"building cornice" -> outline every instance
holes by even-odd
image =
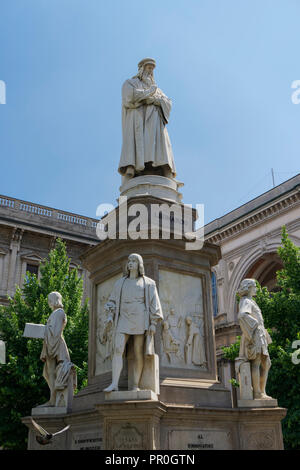
[[[42,233],[46,235],[67,238],[71,240],[94,245],[99,241],[96,234],[96,227],[98,220],[80,215],[25,201],[5,196],[0,196],[0,224],[34,232]]]
[[[238,236],[243,232],[253,228],[271,219],[288,211],[292,208],[300,205],[300,186],[298,185],[295,189],[284,195],[261,206],[255,210],[255,209],[250,212],[243,215],[237,219],[209,233],[205,236],[205,240],[214,244],[220,244],[226,240]],[[210,225],[209,223],[206,228]]]

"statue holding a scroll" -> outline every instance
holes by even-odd
[[[51,292],[48,296],[48,303],[53,312],[49,317],[45,328],[43,346],[40,358],[44,363],[43,375],[49,386],[50,390],[50,400],[42,406],[61,406],[66,407],[68,404],[68,387],[72,389],[76,388],[77,382],[76,373],[74,365],[70,360],[69,352],[63,336],[63,331],[67,322],[67,318],[63,309],[62,298],[60,292]]]

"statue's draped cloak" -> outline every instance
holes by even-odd
[[[168,165],[175,178],[176,172],[171,144],[167,130],[165,126],[168,122],[171,109],[171,100],[158,88],[156,94],[160,102],[160,106],[145,103],[149,96],[149,88],[145,89],[143,82],[137,78],[133,78],[124,83],[122,89],[122,126],[123,142],[119,167],[119,173],[124,174],[127,166],[133,165],[137,172],[145,169],[145,163],[152,162],[153,167]]]
[[[200,327],[192,323],[189,330],[189,336],[188,340],[191,344],[192,351],[191,358],[192,363],[196,365],[201,365],[205,363],[206,359],[205,352],[203,344],[203,340],[200,333]]]
[[[268,349],[268,345],[272,342],[269,334],[265,328],[262,315],[260,309],[254,300],[243,296],[239,304],[239,310],[238,319],[243,334],[241,339],[239,356],[247,358],[249,360],[254,360],[258,354],[269,356]]]
[[[73,385],[75,388],[77,381],[76,372],[73,364],[70,360],[68,349],[62,334],[67,322],[66,314],[62,308],[58,308],[52,312],[48,319],[45,330],[45,333],[42,351],[40,356],[45,362],[43,372],[43,376],[49,384],[49,376],[47,359],[51,359],[56,361],[57,367],[56,371],[55,390],[63,390],[67,385],[70,374],[72,373],[73,377]]]
[[[145,276],[141,276],[144,282],[145,290],[145,316],[144,331],[147,331],[151,323],[155,324],[163,318],[163,315],[161,307],[160,300],[158,295],[155,281]],[[115,282],[111,295],[110,294],[109,302],[113,302],[115,306],[114,331],[116,332],[118,328],[118,323],[120,315],[122,289],[126,279],[127,279],[127,276],[122,278]]]

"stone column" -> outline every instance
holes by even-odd
[[[10,253],[9,268],[8,275],[7,288],[7,292],[10,296],[14,295],[15,289],[15,283],[16,267],[17,255],[20,248],[22,237],[24,230],[15,227],[13,230],[10,247],[11,252]]]

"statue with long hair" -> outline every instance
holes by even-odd
[[[253,393],[253,399],[270,399],[271,397],[267,396],[265,389],[271,362],[268,350],[268,346],[272,341],[269,334],[265,328],[262,314],[259,307],[253,298],[256,294],[256,283],[254,279],[244,279],[241,283],[238,293],[240,296],[238,316],[238,320],[242,331],[242,335],[240,345],[239,359],[243,359],[250,362]]]
[[[163,318],[161,306],[156,287],[155,281],[149,278],[144,275],[144,268],[142,256],[135,254],[129,255],[126,267],[126,274],[116,282],[108,301],[105,306],[107,317],[105,322],[108,326],[113,328],[112,339],[112,347],[113,351],[112,364],[112,383],[104,391],[109,392],[118,390],[118,385],[120,376],[123,366],[123,356],[127,342],[132,336],[133,342],[134,358],[132,384],[132,390],[138,391],[143,370],[144,362],[144,354],[149,355],[154,355],[154,343],[153,341],[157,323]]]

